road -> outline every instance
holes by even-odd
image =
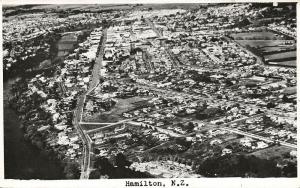
[[[193,98],[201,100],[210,100],[210,99],[212,100],[213,98],[208,96],[202,97],[204,96],[197,95],[181,92],[174,91],[170,90],[165,89],[167,88],[161,89],[154,86],[150,86],[143,84],[138,83],[135,85],[137,85],[141,88],[149,90],[151,90],[161,93],[165,95],[178,96],[182,96],[186,97]]]
[[[216,99],[215,96],[203,96],[181,92],[174,91],[165,89],[161,89],[154,86],[147,85],[145,84],[138,83],[135,85],[137,85],[141,88],[148,89],[146,90],[151,90],[155,91],[164,95],[179,96],[194,98],[201,101],[214,101],[216,102],[220,99]],[[236,103],[238,102],[242,107],[243,106],[251,107],[252,109],[256,109],[259,107],[256,105],[243,102],[239,102],[234,98],[233,99],[229,99],[226,101]],[[266,113],[274,113],[277,112],[271,109],[261,109]]]
[[[75,111],[74,110],[73,124],[77,131],[83,143],[83,153],[84,153],[83,157],[82,170],[81,174],[80,179],[88,179],[89,174],[87,173],[89,164],[90,162],[89,158],[90,146],[89,140],[83,131],[81,126],[80,126],[79,122],[81,115],[83,107],[84,102],[84,98],[85,97],[81,96],[78,101]]]
[[[242,131],[237,129],[233,129],[225,127],[226,128],[221,128],[221,129],[237,134],[246,136],[252,138],[260,140],[271,143],[275,142],[275,140],[254,134]],[[279,141],[278,142],[282,145],[288,147],[290,147],[294,149],[297,149],[297,145],[288,143],[287,142]]]
[[[104,49],[107,36],[107,29],[103,29],[103,38],[100,45],[101,45],[99,54],[97,58],[96,59],[92,72],[92,78],[89,84],[89,87],[88,92],[85,93],[80,96],[77,103],[76,108],[74,112],[73,122],[74,126],[79,134],[81,139],[83,143],[83,149],[84,151],[83,160],[80,179],[87,179],[89,178],[90,168],[90,159],[91,145],[91,141],[89,137],[83,130],[80,123],[78,122],[81,122],[81,116],[83,111],[84,103],[86,96],[87,93],[89,93],[91,89],[95,87],[99,82],[100,76],[99,71],[100,71],[103,58]]]
[[[108,125],[94,129],[86,131],[84,132],[88,134],[100,131],[108,128],[113,127],[117,125],[131,121],[133,119],[124,119],[126,120],[119,121],[115,123],[105,123],[108,124]]]
[[[95,62],[92,72],[92,78],[89,84],[89,92],[92,88],[96,87],[99,82],[101,76],[100,74],[100,70],[102,67],[102,62],[104,53],[105,43],[107,39],[107,29],[106,27],[103,31],[103,37],[101,41],[101,47],[99,51],[99,54],[96,59]]]
[[[187,137],[196,133],[192,133],[185,135],[179,134],[172,131],[168,130],[158,127],[150,125],[148,125],[144,123],[129,121],[128,123],[135,126],[141,126],[141,124],[144,124],[148,126],[149,127],[157,129],[157,131],[171,136],[179,138],[180,137]],[[251,137],[269,142],[273,142],[272,140],[256,135],[249,133],[243,132],[238,130],[227,128],[219,128],[221,129],[236,133],[237,134],[243,134],[243,135]],[[225,124],[220,125],[223,127],[224,126],[230,125],[229,124],[241,122],[250,119],[262,116],[264,114],[259,114],[249,117],[247,117],[235,120]],[[166,145],[171,143],[170,140],[169,142],[163,143],[159,145],[142,152],[138,153],[137,155],[142,155],[146,154],[152,150]],[[284,143],[281,144],[286,146],[291,147],[292,144]],[[134,155],[131,155],[128,157],[132,157]]]
[[[81,125],[108,125],[113,123],[105,123],[91,122],[80,122]]]
[[[137,152],[133,154],[131,154],[127,157],[130,159],[134,157],[140,156],[144,156],[151,152],[153,150],[158,149],[162,147],[167,147],[165,146],[173,144],[174,141],[168,141],[163,143],[162,143],[158,145],[143,151]]]
[[[218,64],[222,64],[221,60],[214,55],[210,53],[207,49],[202,49],[202,52],[206,55],[213,61],[217,64],[220,65]]]
[[[155,129],[159,132],[166,134],[170,136],[179,138],[182,137],[186,137],[186,135],[181,135],[183,134],[176,133],[170,130],[161,128],[156,126],[150,125],[145,123],[132,121],[128,121],[128,124],[135,126],[141,126],[143,125],[148,127],[149,128]]]
[[[271,143],[274,143],[275,141],[275,140],[251,133],[227,127],[224,127],[234,123],[239,123],[245,121],[249,119],[251,119],[263,116],[265,114],[261,113],[261,114],[257,114],[250,117],[247,117],[239,119],[223,124],[222,124],[217,128],[224,130],[237,134],[249,137],[260,140]],[[291,147],[292,148],[297,149],[297,145],[281,141],[279,141],[280,144],[287,147]]]
[[[164,47],[164,51],[170,58],[172,62],[173,66],[173,67],[177,67],[181,64],[179,62],[173,54],[168,48],[166,45],[161,45]],[[162,34],[157,29],[154,25],[154,23],[148,19],[145,19],[147,23],[151,28],[157,35],[158,37],[162,37]]]
[[[67,91],[63,82],[61,80],[59,83],[59,86],[61,90],[63,95],[65,95],[65,94]]]
[[[220,124],[223,126],[227,126],[234,123],[239,123],[245,121],[249,119],[258,118],[256,117],[261,117],[265,114],[263,113],[259,113],[261,114],[257,114],[249,117],[245,117],[240,119],[234,120],[230,122],[224,124]]]
[[[88,134],[103,130],[117,125],[122,123],[126,123],[136,124],[136,122],[132,122],[131,119],[124,120],[119,122],[110,124],[93,130],[87,131],[83,131],[81,124],[82,123],[80,118],[82,113],[85,97],[90,91],[98,85],[101,76],[99,72],[101,68],[101,63],[103,59],[104,49],[106,39],[107,35],[107,31],[106,28],[103,32],[103,38],[100,50],[99,55],[96,59],[96,62],[93,68],[92,74],[92,78],[89,84],[89,88],[87,93],[83,94],[78,101],[77,107],[74,114],[74,124],[76,128],[79,133],[84,145],[84,153],[82,170],[81,179],[89,179],[90,164],[91,141]],[[249,117],[240,119],[224,124],[222,124],[220,129],[222,129],[238,134],[250,137],[268,142],[274,142],[274,140],[257,135],[250,133],[241,131],[236,129],[232,129],[227,127],[222,127],[230,124],[235,123],[249,119],[255,117]],[[181,96],[195,97],[199,98],[199,96],[188,94],[170,91],[166,91],[165,89],[160,89],[142,85],[142,87],[164,93],[168,93],[174,96],[183,95]],[[176,68],[181,67],[178,61],[166,46],[162,46],[165,47],[165,52],[170,58],[174,67]],[[161,33],[155,28],[153,23],[150,20],[146,19],[147,22],[152,29],[156,32],[159,37],[161,37]],[[280,144],[289,147],[296,148],[296,145],[284,142],[280,142]],[[163,132],[167,134],[165,129],[162,129],[158,127],[155,127],[159,132]],[[177,135],[171,135],[177,137],[182,137],[185,135],[180,135],[176,133],[171,133]],[[200,98],[205,99],[213,99],[210,97],[200,97]],[[259,114],[255,116],[260,116],[264,114]],[[251,54],[255,56],[254,54],[247,50]],[[257,61],[260,61],[259,57]]]
[[[150,70],[150,71],[154,71],[154,67],[151,61],[151,58],[149,52],[146,50],[145,49],[142,56],[143,56],[144,63],[145,61],[148,66]]]
[[[257,59],[257,63],[262,64],[260,65],[265,65],[261,57],[258,56],[246,48],[236,41],[231,39],[226,36],[224,36],[224,38],[231,42],[236,44],[241,48],[247,52],[249,54]]]

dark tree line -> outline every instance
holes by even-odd
[[[99,157],[95,159],[94,168],[96,169],[90,173],[90,179],[98,179],[102,177],[100,176],[108,176],[108,178],[148,178],[152,177],[150,174],[134,171],[128,168],[131,164],[131,162],[127,159],[125,155],[118,153],[111,161],[104,157]]]
[[[274,160],[268,160],[259,158],[255,156],[233,155],[228,156],[221,156],[207,159],[200,165],[196,172],[207,177],[261,177],[297,177],[297,171],[296,164],[289,163],[282,168],[277,167],[277,162]]]

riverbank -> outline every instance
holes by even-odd
[[[36,130],[34,128],[36,123],[43,123],[47,126],[47,117],[39,117],[37,121],[32,121],[30,117],[31,112],[38,111],[39,106],[37,97],[32,98],[32,100],[26,101],[29,103],[22,103],[26,100],[24,96],[27,86],[29,80],[33,78],[38,74],[48,77],[53,77],[57,65],[63,64],[64,56],[66,55],[74,49],[78,42],[84,40],[87,34],[86,33],[78,40],[73,39],[71,42],[67,41],[68,45],[64,46],[65,40],[59,40],[56,46],[63,46],[63,48],[57,48],[59,49],[55,58],[56,62],[51,61],[52,67],[51,69],[43,69],[25,72],[18,79],[7,79],[4,83],[4,112],[5,162],[5,178],[12,179],[63,179],[70,178],[74,179],[78,178],[79,173],[77,170],[75,174],[69,172],[77,166],[72,162],[64,159],[64,152],[57,148],[52,148],[45,139],[47,138],[45,132]],[[41,113],[44,115],[47,113]]]
[[[47,180],[55,179],[64,179],[63,169],[57,160],[52,160],[43,154],[40,150],[24,139],[24,131],[20,128],[21,122],[18,116],[12,108],[10,108],[8,101],[8,97],[12,95],[10,91],[12,84],[18,79],[9,80],[4,83],[3,93],[4,99],[4,156],[5,179],[49,179]]]

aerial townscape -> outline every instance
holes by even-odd
[[[186,178],[223,177],[297,177],[297,156],[296,45],[296,3],[223,3],[219,4],[140,4],[100,5],[31,5],[3,6],[3,50],[5,177],[23,179],[76,179],[129,178]],[[59,166],[60,173],[47,172],[58,175],[50,177],[33,171],[49,168],[45,165]],[[42,164],[33,166],[31,160]]]

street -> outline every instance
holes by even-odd
[[[84,150],[83,162],[82,166],[82,170],[81,174],[80,179],[87,179],[89,178],[90,168],[90,159],[91,145],[91,141],[87,134],[86,135],[79,122],[81,122],[81,117],[83,110],[84,105],[85,97],[88,92],[85,93],[79,97],[75,112],[74,113],[73,123],[83,142]],[[89,91],[97,85],[99,81],[100,77],[99,71],[100,71],[103,58],[104,49],[107,36],[107,29],[103,29],[103,38],[100,49],[100,53],[96,59],[95,64],[93,68],[92,74],[92,78],[89,84],[89,88],[88,91]]]

